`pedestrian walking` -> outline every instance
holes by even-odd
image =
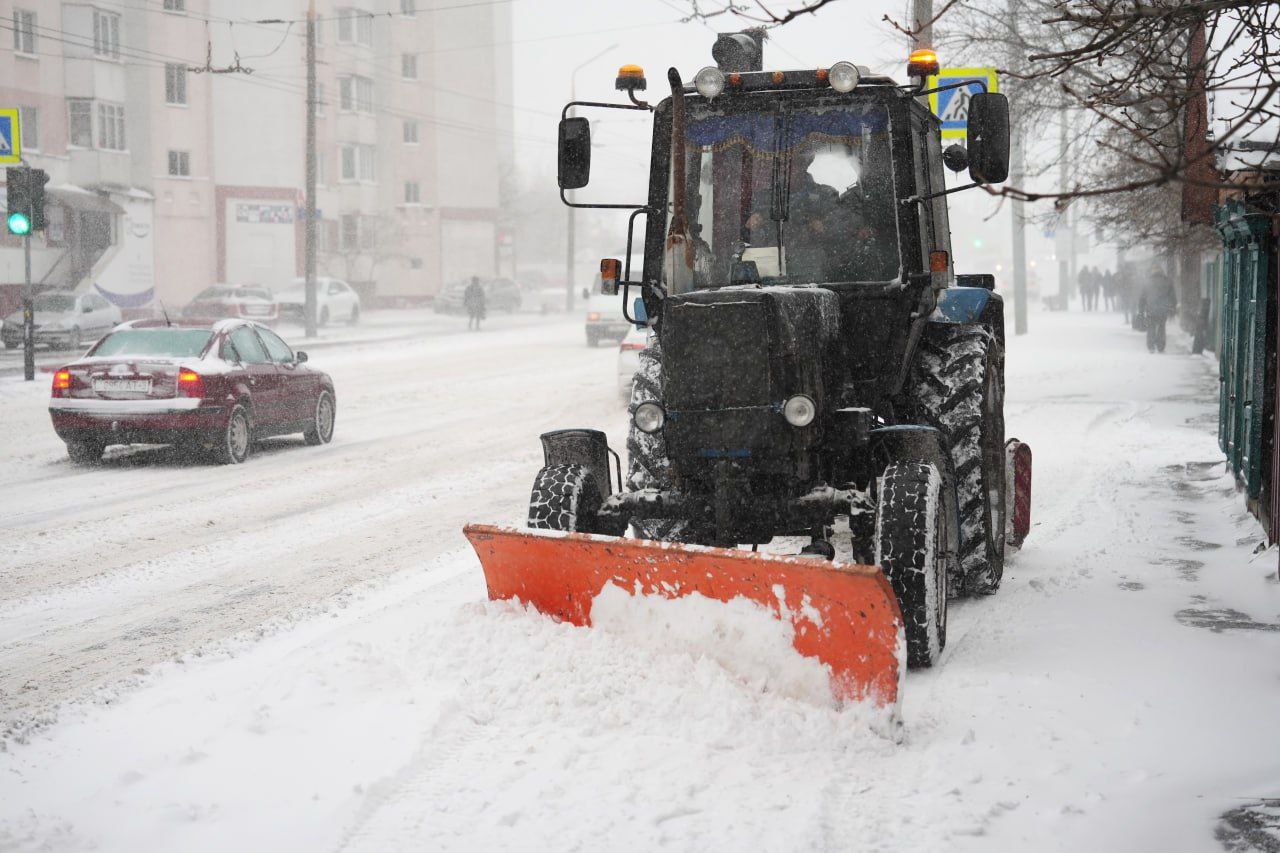
[[[1154,267],[1144,291],[1143,298],[1146,320],[1146,339],[1149,352],[1164,352],[1166,345],[1166,325],[1168,318],[1175,313],[1177,306],[1177,299],[1172,280],[1160,267]]]
[[[474,276],[464,291],[464,305],[468,314],[468,329],[480,330],[481,321],[485,318],[486,300],[485,293],[478,277]]]
[[[1116,310],[1116,280],[1112,270],[1107,270],[1102,276],[1102,290],[1104,310],[1109,312]]]

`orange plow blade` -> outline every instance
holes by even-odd
[[[793,646],[800,655],[817,659],[829,669],[832,695],[839,702],[869,700],[884,706],[896,704],[904,656],[901,614],[890,583],[877,567],[795,557],[595,535],[533,531],[472,524],[463,529],[482,563],[490,599],[517,599],[554,618],[589,627],[593,601],[607,584],[614,583],[628,592],[672,599],[697,593],[725,603],[741,597],[761,605],[781,620],[789,620],[794,630]]]

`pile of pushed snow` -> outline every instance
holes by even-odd
[[[813,658],[801,656],[793,649],[794,627],[788,619],[779,619],[766,607],[740,596],[726,603],[694,593],[673,600],[657,595],[634,595],[616,584],[607,584],[595,598],[591,611],[592,625],[634,645],[662,654],[683,654],[714,661],[754,691],[782,695],[822,705],[833,705],[829,667]]]

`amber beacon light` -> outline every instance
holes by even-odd
[[[923,77],[937,74],[940,67],[936,52],[931,47],[914,50],[909,56],[908,67],[908,75],[914,77]]]

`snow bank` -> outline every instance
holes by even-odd
[[[607,584],[594,600],[591,611],[592,627],[608,631],[632,644],[668,654],[685,654],[713,660],[755,692],[772,693],[830,707],[834,705],[830,684],[830,668],[815,659],[799,655],[793,647],[794,628],[789,620],[777,618],[768,608],[741,596],[726,603],[695,593],[673,599],[652,595],[635,595],[616,584]]]

